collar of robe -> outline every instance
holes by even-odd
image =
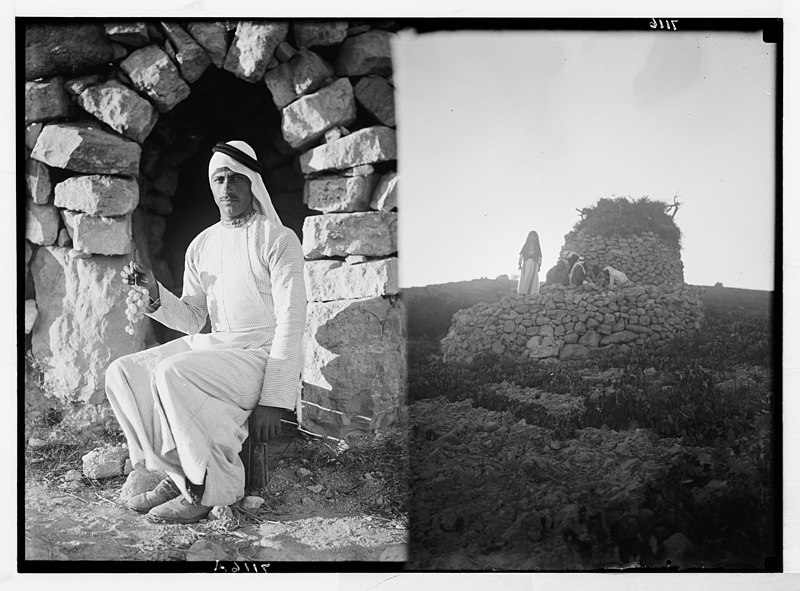
[[[229,220],[221,219],[220,221],[223,227],[230,228],[238,228],[243,226],[247,224],[254,216],[256,212],[254,208],[251,207],[249,211],[240,215],[235,218]]]

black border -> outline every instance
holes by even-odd
[[[766,557],[764,570],[684,569],[678,572],[765,573],[783,572],[783,403],[782,355],[783,315],[783,118],[784,22],[782,18],[678,18],[681,27],[676,31],[650,28],[650,17],[610,18],[524,18],[342,17],[342,20],[397,23],[397,29],[410,29],[421,35],[437,32],[496,31],[566,31],[635,32],[676,35],[683,31],[738,32],[763,31],[764,43],[776,43],[775,120],[775,186],[774,285],[772,295],[774,474],[775,522],[775,557]],[[17,243],[17,467],[17,568],[20,573],[207,573],[232,571],[234,562],[38,561],[24,559],[25,472],[24,453],[24,355],[26,338],[24,324],[25,273],[20,271],[25,267],[25,134],[24,108],[25,56],[25,27],[34,24],[67,24],[73,22],[122,22],[159,20],[159,15],[144,15],[133,18],[107,17],[15,17],[15,124],[17,147],[16,217]],[[379,562],[269,562],[268,572],[304,573],[369,572],[397,572],[405,563]],[[169,17],[165,20],[186,21],[237,20],[243,17],[205,15],[201,17]],[[590,571],[502,571],[507,572],[621,572],[598,570]],[[633,569],[625,572],[645,572],[664,573],[664,569]],[[475,573],[483,571],[423,571],[409,570],[406,572],[460,572]],[[298,17],[304,20],[329,21],[338,19]],[[246,572],[242,560],[239,572]],[[267,20],[262,17],[248,17],[254,20]],[[263,563],[247,561],[250,566]],[[295,20],[292,16],[278,20]]]

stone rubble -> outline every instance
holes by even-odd
[[[31,199],[26,200],[26,213],[25,236],[28,241],[32,243],[47,246],[54,244],[57,238],[60,221],[59,209],[51,205],[38,205]]]
[[[391,40],[395,35],[386,31],[371,30],[359,35],[350,37],[342,44],[336,65],[337,73],[344,76],[387,75],[392,73]]]
[[[233,42],[231,44],[224,62],[224,69],[249,82],[255,82],[263,79],[268,63],[272,58],[276,48],[285,38],[288,32],[288,23],[284,22],[250,21],[239,21]]]
[[[154,103],[160,112],[167,112],[188,97],[191,91],[189,85],[182,79],[178,69],[162,49],[151,44],[134,52],[119,64],[121,69],[130,79],[134,86]]]
[[[307,259],[317,259],[325,257],[341,257],[350,255],[387,256],[397,252],[397,214],[393,212],[361,212],[349,214],[330,214],[305,217],[303,228],[303,252]]]
[[[132,47],[140,47],[148,44],[150,41],[147,24],[143,22],[132,22],[128,23],[123,23],[105,24],[106,35],[110,41],[115,42]]]
[[[173,48],[174,58],[178,65],[182,76],[187,82],[192,83],[199,79],[212,62],[202,47],[179,24],[171,22],[161,22],[161,26]]]
[[[348,33],[348,21],[296,21],[293,26],[295,38],[299,47],[326,46],[337,45],[344,41]]]
[[[342,138],[315,148],[307,152],[300,157],[300,163],[302,172],[307,175],[332,170],[341,170],[351,168],[360,165],[397,160],[396,135],[394,129],[383,126],[375,126],[360,130]]]
[[[285,140],[295,149],[303,149],[323,136],[327,130],[341,126],[347,126],[356,119],[356,106],[352,86],[347,78],[341,78],[314,93],[302,97],[289,105],[282,110],[282,130]]]
[[[598,265],[601,269],[608,265],[624,272],[634,284],[645,284],[682,283],[684,279],[683,274],[683,264],[681,260],[679,248],[667,245],[654,233],[650,232],[629,236],[614,235],[601,237],[581,230],[576,233],[571,231],[565,238],[564,249],[579,253],[585,257],[587,269],[592,265]]]
[[[36,160],[27,159],[25,168],[26,190],[27,196],[31,198],[36,205],[43,205],[48,204],[53,193],[49,168],[44,164]]]
[[[78,95],[78,104],[89,113],[123,135],[139,143],[143,142],[152,130],[158,119],[159,113],[149,102],[131,89],[116,81],[109,82],[88,87]]]
[[[32,151],[31,157],[52,167],[87,173],[114,174],[137,176],[141,148],[134,142],[104,131],[93,125],[70,123],[58,123],[45,126],[40,134]]]
[[[383,125],[394,127],[395,123],[394,88],[385,78],[377,76],[367,76],[360,79],[356,85],[354,90],[356,99],[364,108],[369,113]]]
[[[311,209],[325,213],[346,213],[370,210],[372,197],[379,178],[375,173],[362,176],[325,176],[309,179],[305,185],[304,194],[304,202]],[[373,204],[372,209],[381,209]]]
[[[349,299],[358,299],[399,294],[398,281],[397,258],[391,257],[351,265],[338,260],[328,260],[308,261],[304,268],[307,295],[308,301],[320,302]]]
[[[135,180],[129,178],[104,175],[83,175],[69,178],[56,185],[54,202],[56,206],[77,212],[82,212],[97,216],[120,216],[132,213],[139,201],[138,186]]]
[[[228,48],[227,37],[227,31],[224,24],[216,22],[191,22],[187,24],[188,32],[194,39],[205,51],[211,61],[216,68],[222,68]]]
[[[390,172],[382,176],[374,191],[370,205],[371,208],[379,211],[391,211],[397,209],[397,182],[398,178],[396,172]]]
[[[62,210],[63,219],[75,249],[87,254],[116,255],[123,255],[132,252],[133,248],[131,220],[130,215],[114,217],[95,216],[80,212],[75,212],[68,210]]]
[[[64,80],[58,76],[45,81],[25,82],[25,123],[39,122],[67,117],[70,112],[71,101],[64,87]]]
[[[83,467],[83,474],[87,477],[93,479],[103,479],[122,475],[125,461],[128,457],[128,448],[123,444],[121,445],[109,446],[96,448],[86,454],[82,457]]]
[[[27,27],[24,35],[25,47],[25,76],[27,80],[33,80],[69,72],[73,76],[94,68],[108,64],[112,56],[112,49],[103,25],[91,23],[92,24],[61,24],[31,25]]]
[[[441,346],[445,361],[471,363],[478,354],[491,352],[508,357],[541,359],[555,357],[566,359],[586,356],[592,351],[609,345],[640,346],[647,342],[683,336],[699,329],[704,317],[701,288],[681,284],[675,285],[665,284],[594,290],[588,291],[560,286],[545,287],[539,295],[525,296],[515,295],[507,296],[495,303],[481,303],[471,308],[457,312],[447,336],[442,340]]]
[[[334,68],[315,53],[307,49],[301,48],[294,57],[287,62],[281,64],[266,73],[264,81],[271,94],[276,107],[283,109],[295,100],[308,93],[313,92],[324,85],[334,74]]]

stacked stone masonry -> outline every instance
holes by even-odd
[[[551,358],[568,359],[585,357],[595,350],[611,346],[621,347],[623,351],[649,343],[684,336],[700,328],[703,318],[702,288],[680,284],[664,284],[605,289],[588,287],[572,288],[560,286],[546,286],[539,295],[512,295],[494,303],[483,303],[456,313],[449,331],[441,344],[444,359],[449,362],[470,363],[479,355],[489,353],[520,359],[540,359]]]
[[[579,253],[585,257],[587,269],[596,264],[601,269],[609,265],[624,272],[631,281],[637,284],[683,283],[683,265],[678,247],[670,247],[658,236],[651,232],[626,236],[601,236],[581,231],[566,234],[564,249]]]
[[[26,238],[35,297],[26,301],[26,331],[31,333],[32,350],[51,391],[68,402],[102,402],[104,369],[116,356],[145,348],[145,329],[132,338],[124,333],[123,294],[114,276],[132,253],[150,267],[168,289],[176,285],[163,258],[164,232],[178,186],[178,166],[192,155],[192,143],[157,132],[159,119],[189,97],[195,84],[209,68],[222,69],[241,79],[263,87],[264,97],[281,113],[283,138],[295,151],[296,164],[306,180],[302,200],[319,214],[306,218],[303,233],[309,313],[305,346],[304,427],[313,432],[336,437],[370,434],[393,420],[402,399],[405,380],[404,312],[397,298],[397,157],[391,50],[394,33],[344,21],[243,21],[29,24],[25,37],[25,103],[26,195]],[[88,299],[81,303],[79,293],[87,288]]]

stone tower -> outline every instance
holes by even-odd
[[[470,363],[479,355],[492,354],[520,359],[581,358],[600,348],[620,347],[624,352],[632,347],[685,335],[700,328],[703,317],[702,289],[684,284],[678,230],[671,217],[665,213],[666,204],[649,200],[601,199],[595,207],[582,210],[582,218],[566,236],[562,252],[573,251],[585,257],[587,270],[596,265],[601,269],[607,265],[623,271],[634,284],[631,288],[605,287],[589,283],[574,287],[557,284],[543,286],[539,295],[509,295],[494,303],[483,303],[455,314],[449,332],[441,343],[445,361]]]

